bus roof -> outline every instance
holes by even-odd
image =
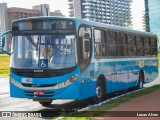
[[[35,17],[23,18],[12,21],[13,22],[20,22],[26,20],[33,20],[37,19],[35,20],[42,19],[54,19],[52,18],[57,19],[63,19],[76,21],[78,24],[85,24],[91,26],[93,26],[99,28],[103,28],[112,30],[116,31],[120,31],[130,33],[145,35],[157,37],[157,35],[150,32],[143,32],[138,30],[134,30],[129,28],[117,26],[103,23],[96,22],[87,20],[79,19],[80,18],[75,18],[71,17],[73,18],[67,17],[59,17],[55,16],[57,17],[51,16],[38,16],[40,17]]]

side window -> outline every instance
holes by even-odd
[[[81,72],[83,72],[86,68],[87,67],[91,57],[91,28],[87,27],[81,27],[79,30],[79,45],[80,63]]]
[[[115,56],[117,56],[117,32],[113,31],[107,31],[107,39],[108,49],[108,53],[110,57]]]
[[[145,56],[150,56],[151,55],[150,46],[150,41],[149,37],[144,37],[144,50]]]
[[[94,31],[95,47],[95,54],[97,57],[106,56],[107,56],[107,46],[105,40],[105,31],[96,29]]]
[[[142,36],[138,36],[137,34],[136,38],[136,42],[137,52],[137,56],[144,56],[144,51],[143,40]]]
[[[118,33],[118,40],[117,38],[118,46],[118,56],[127,56],[128,55],[128,51],[127,40],[127,35],[124,33]]]
[[[135,56],[136,55],[136,51],[135,40],[135,36],[131,34],[128,34],[128,42],[127,40],[128,44],[128,55],[131,56]]]
[[[135,36],[131,34],[128,34],[128,45],[135,45]]]
[[[141,36],[136,36],[136,45],[141,46],[143,46],[143,40]]]
[[[157,39],[153,37],[150,39],[151,48],[151,52],[152,56],[157,56]]]

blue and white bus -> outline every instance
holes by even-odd
[[[157,45],[157,37],[155,34],[138,31],[121,27],[88,21],[75,18],[51,17],[39,17],[35,18],[25,18],[13,21],[12,24],[12,30],[10,31],[12,35],[11,40],[11,52],[7,53],[11,55],[10,58],[10,96],[12,97],[32,99],[38,101],[44,106],[47,106],[51,104],[52,100],[59,99],[69,99],[78,100],[92,98],[95,103],[101,102],[106,94],[135,87],[143,88],[143,84],[153,81],[158,75]],[[2,35],[3,47],[5,46],[6,36],[9,32]]]

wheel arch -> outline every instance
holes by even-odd
[[[100,74],[97,79],[97,82],[101,82],[103,85],[104,90],[103,93],[106,93],[106,86],[107,88],[106,83],[106,79],[104,75],[102,74]]]

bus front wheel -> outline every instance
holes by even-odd
[[[101,81],[97,81],[96,89],[95,92],[95,96],[93,98],[93,103],[96,104],[97,104],[103,101],[104,95],[103,90],[104,92],[104,88],[103,85]]]
[[[40,104],[45,107],[49,107],[51,105],[52,101],[53,100],[48,100],[50,101],[39,101]]]

